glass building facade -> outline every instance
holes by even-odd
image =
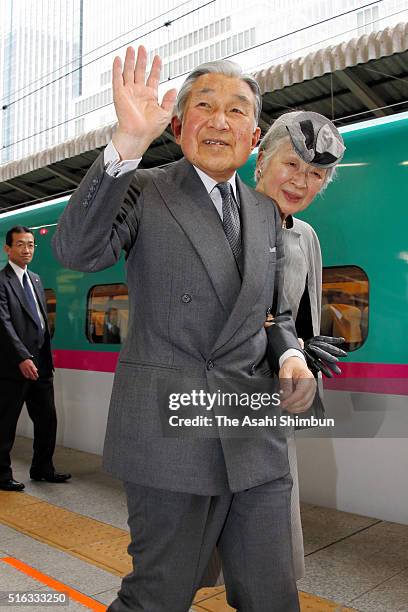
[[[258,70],[370,32],[407,19],[408,8],[405,0],[387,0],[367,8],[363,0],[227,0],[217,2],[164,0],[34,0],[14,1],[2,0],[0,7],[0,93],[1,104],[0,131],[1,137],[0,164],[27,156],[115,120],[111,88],[111,68],[114,55],[124,56],[126,46],[144,44],[149,52],[149,61],[157,52],[163,59],[161,93],[170,87],[179,87],[186,73],[201,62],[228,57],[238,62],[248,71]]]

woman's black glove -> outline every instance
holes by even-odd
[[[337,365],[339,357],[347,356],[346,352],[334,345],[342,344],[346,340],[341,337],[315,336],[304,342],[304,351],[307,363],[309,367],[312,371],[320,371],[328,377],[332,378],[333,374],[341,374],[341,368]]]

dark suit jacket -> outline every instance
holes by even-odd
[[[23,289],[16,274],[8,263],[0,272],[0,378],[23,378],[18,367],[20,362],[26,359],[32,359],[40,371],[42,377],[52,376],[53,368],[50,340],[47,319],[45,294],[40,278],[37,274],[28,271],[46,326],[43,346],[39,347],[43,340],[32,314]]]
[[[162,169],[140,170],[114,179],[105,172],[102,154],[93,165],[72,197],[61,218],[53,242],[55,255],[66,267],[83,271],[98,271],[113,265],[125,250],[127,258],[127,277],[130,305],[128,334],[121,351],[113,387],[104,453],[105,467],[116,476],[143,485],[207,495],[242,490],[277,478],[288,472],[286,442],[269,431],[254,438],[234,438],[218,436],[200,439],[164,437],[160,417],[161,393],[170,380],[181,388],[180,378],[194,378],[194,388],[216,393],[228,379],[235,378],[245,384],[261,376],[265,365],[267,338],[264,327],[266,309],[271,305],[276,271],[281,269],[283,258],[279,213],[269,198],[250,189],[237,178],[241,209],[244,269],[242,282],[218,214],[198,174],[185,158]],[[278,313],[270,335],[275,352],[275,363],[286,348],[299,348],[290,312]]]

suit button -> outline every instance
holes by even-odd
[[[214,368],[215,366],[214,362],[212,360],[208,360],[206,366],[208,371],[209,370],[210,370]]]
[[[191,295],[186,293],[182,295],[181,300],[184,303],[189,303],[193,300],[192,299]]]

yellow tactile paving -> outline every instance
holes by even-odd
[[[86,545],[73,548],[72,551],[78,556],[89,562],[96,564],[101,567],[121,576],[128,574],[132,569],[132,563],[131,558],[127,552],[127,548],[130,542],[129,534],[118,530],[122,533],[117,537],[113,538],[108,541],[104,540],[100,540]]]
[[[346,608],[334,602],[306,593],[301,592],[299,595],[301,612],[357,612],[350,608]],[[206,599],[198,601],[196,597],[193,609],[196,612],[234,612],[234,609],[229,606],[226,600],[226,595],[224,590],[215,595],[211,596],[211,592],[216,589],[206,589],[207,593]]]
[[[14,502],[14,500],[7,503],[0,503],[0,520],[26,533],[64,549],[72,549],[101,540],[108,541],[123,534],[123,531],[106,524],[58,507],[43,501],[35,503],[28,499],[27,505],[23,505],[21,501]],[[15,497],[30,497],[25,494],[14,493]]]
[[[203,604],[204,600],[208,599],[210,597],[214,596],[215,594],[222,593],[226,590],[225,589],[222,585],[218,587],[210,588],[203,588],[198,591],[195,597],[194,602],[196,604],[204,605]]]
[[[25,494],[19,494],[12,492],[0,491],[0,511],[4,509],[11,512],[16,508],[22,506],[26,506],[30,504],[34,504],[41,503],[41,500],[33,496]]]
[[[344,607],[336,603],[307,593],[301,592],[300,594],[301,608],[301,612],[358,612],[352,608]]]
[[[129,536],[126,531],[53,505],[25,493],[11,493],[0,491],[0,522],[45,543],[50,544],[70,554],[117,575],[126,575],[131,569],[131,560],[127,552]],[[197,612],[230,612],[234,610],[227,604],[224,587],[200,589],[195,597],[193,609]],[[305,593],[300,593],[301,612],[357,612],[350,608],[346,608],[334,602]]]

